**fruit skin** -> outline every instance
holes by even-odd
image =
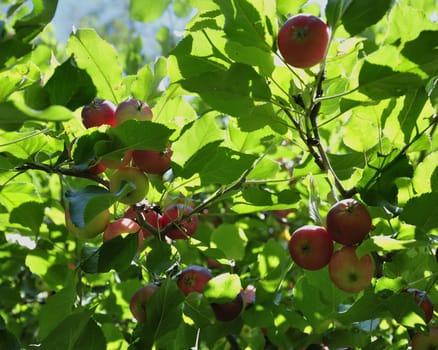
[[[171,223],[175,220],[180,220],[183,216],[189,214],[194,210],[189,206],[181,203],[177,203],[168,207],[165,210],[162,216],[159,221],[159,227],[162,229],[169,225],[172,225],[172,227],[166,234],[166,236],[174,240],[179,239],[188,239],[188,237],[193,235],[196,232],[198,224],[198,217],[192,215],[190,218],[180,221],[177,223]]]
[[[290,18],[283,24],[278,33],[277,42],[279,50],[285,61],[292,66],[299,68],[307,68],[315,65],[321,62],[324,58],[328,45],[330,34],[329,27],[320,18],[307,14],[299,14]]]
[[[130,310],[135,319],[139,322],[145,322],[147,317],[146,310],[146,305],[149,300],[158,289],[159,287],[154,284],[150,284],[141,288],[134,293],[130,300]]]
[[[242,311],[244,307],[244,302],[241,292],[236,297],[236,298],[231,301],[224,303],[211,303],[211,306],[215,315],[216,319],[223,322],[230,321],[235,319],[239,316]]]
[[[333,283],[340,289],[349,293],[356,293],[366,288],[371,282],[374,272],[374,266],[372,257],[368,253],[359,259],[356,254],[356,247],[352,246],[345,246],[334,252],[330,260],[328,267],[329,271],[329,275]]]
[[[433,316],[434,307],[430,299],[424,291],[418,289],[412,288],[408,288],[410,289],[406,289],[406,291],[414,296],[416,302],[424,312],[424,318],[426,323],[429,323]]]
[[[132,159],[132,152],[133,151],[130,150],[126,151],[121,159],[117,159],[103,158],[101,161],[102,165],[103,164],[108,168],[112,169],[116,169],[129,166],[130,163]]]
[[[317,270],[322,268],[328,264],[333,253],[333,241],[325,228],[320,226],[308,225],[301,227],[294,231],[288,243],[288,247],[291,257],[297,265],[305,269],[312,270]]]
[[[144,199],[149,189],[149,182],[147,178],[143,172],[137,168],[133,167],[123,167],[116,170],[113,174],[110,179],[109,187],[111,192],[117,192],[123,186],[123,182],[127,182],[135,184],[135,189],[131,191],[124,196],[119,199],[119,201],[125,204],[134,204]]]
[[[132,155],[133,161],[136,166],[143,171],[149,174],[162,174],[169,170],[171,166],[171,157],[173,152],[168,146],[164,152],[153,150],[133,150]]]
[[[95,127],[100,126],[105,124],[113,127],[115,124],[115,112],[116,108],[114,104],[108,100],[100,99],[96,98],[93,102],[83,107],[81,113],[81,117],[83,125],[87,128]]]
[[[438,349],[438,326],[434,326],[429,328],[429,333],[415,333],[412,338],[411,341],[412,350],[429,350]]]
[[[188,267],[181,271],[178,277],[176,282],[178,286],[185,296],[193,292],[202,293],[205,286],[212,277],[211,271],[207,268],[202,266],[194,265]]]
[[[110,220],[110,215],[109,210],[104,210],[98,214],[82,228],[77,227],[71,220],[69,210],[70,209],[66,208],[65,213],[65,220],[66,226],[69,232],[74,236],[81,239],[86,239],[95,237],[104,231]]]
[[[117,126],[121,124],[127,120],[133,119],[141,121],[147,120],[151,120],[153,116],[151,108],[145,102],[135,98],[128,98],[128,99],[120,103],[117,107],[115,111],[115,125]]]
[[[354,245],[361,242],[368,234],[372,228],[372,219],[365,205],[355,199],[349,198],[351,199],[345,199],[338,202],[333,205],[328,212],[326,218],[326,225],[328,233],[329,233],[334,241],[346,245]]]
[[[139,224],[133,220],[129,218],[120,218],[115,221],[109,223],[106,227],[104,231],[103,238],[103,243],[122,234],[127,233],[129,234],[139,232],[138,237],[138,250],[141,251],[143,246],[144,238],[142,231],[141,233],[141,228]]]

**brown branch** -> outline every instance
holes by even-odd
[[[46,164],[40,163],[33,163],[27,162],[22,165],[17,167],[16,170],[22,172],[29,170],[36,170],[43,171],[50,174],[60,174],[60,175],[76,177],[88,179],[97,182],[101,184],[107,188],[109,188],[109,182],[101,177],[98,176],[85,171],[83,171],[73,168],[67,168],[56,166],[51,166]]]

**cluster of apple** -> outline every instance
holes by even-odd
[[[222,303],[211,302],[210,304],[216,319],[223,322],[234,320],[238,317],[247,305],[254,303],[255,297],[255,289],[250,284],[247,288],[243,289],[237,294],[236,298],[228,302]],[[193,265],[181,270],[176,277],[176,284],[184,295],[187,296],[191,293],[203,293],[205,287],[212,278],[211,270],[203,266]],[[145,322],[147,317],[146,306],[148,302],[159,287],[156,283],[150,283],[135,292],[130,301],[130,310],[135,319],[139,322]]]
[[[372,228],[372,219],[367,209],[361,202],[351,198],[342,200],[334,204],[327,213],[326,222],[326,227],[310,225],[303,226],[294,231],[288,243],[288,248],[294,262],[302,268],[310,270],[318,270],[328,265],[330,278],[339,289],[351,293],[356,293],[367,287],[371,282],[374,272],[374,265],[371,255],[366,254],[359,258],[356,254],[356,246],[368,235]],[[341,244],[341,248],[334,252],[334,242]]]
[[[161,175],[170,169],[172,152],[169,146],[163,153],[157,150],[127,150],[121,160],[103,159],[96,164],[91,166],[88,171],[96,175],[110,168],[109,186],[110,192],[118,192],[125,183],[135,185],[133,189],[119,198],[119,202],[130,206],[122,217],[112,222],[109,211],[105,210],[100,213],[82,228],[77,227],[70,218],[69,210],[65,211],[66,226],[71,234],[79,238],[93,238],[104,231],[103,240],[106,241],[121,234],[139,232],[139,250],[143,245],[143,240],[151,234],[143,225],[152,227],[158,232],[162,231],[170,239],[186,239],[197,231],[198,221],[197,216],[190,216],[193,210],[190,206],[183,203],[172,204],[165,208],[162,214],[142,204],[149,190],[149,175]],[[151,108],[144,102],[135,98],[129,98],[116,106],[110,101],[102,99],[95,99],[91,104],[84,106],[81,112],[82,123],[86,128],[97,127],[104,125],[116,127],[131,119],[143,121],[151,120],[153,116]],[[73,145],[69,147],[70,154]]]

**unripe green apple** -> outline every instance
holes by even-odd
[[[108,224],[110,220],[110,215],[109,210],[105,210],[101,212],[88,222],[84,227],[80,228],[78,227],[72,222],[68,208],[66,208],[65,213],[65,220],[66,226],[69,232],[74,236],[81,239],[85,239],[92,238],[103,232]]]
[[[148,179],[142,171],[137,168],[133,167],[123,167],[116,170],[113,174],[110,179],[110,192],[117,192],[120,190],[124,183],[130,183],[136,187],[118,200],[125,204],[134,204],[144,199],[149,189],[149,183]]]

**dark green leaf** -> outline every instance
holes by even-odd
[[[419,36],[415,39],[406,43],[401,53],[410,60],[418,64],[420,68],[430,76],[436,75],[438,71],[438,31],[424,31],[419,34]]]
[[[92,350],[105,350],[109,347],[107,347],[107,341],[101,328],[92,317],[87,324],[84,330],[74,346],[75,349]]]
[[[146,257],[146,266],[149,271],[156,274],[161,274],[168,270],[170,267],[176,263],[175,255],[172,251],[171,245],[158,239],[155,239],[150,242],[149,246],[151,250]]]
[[[354,171],[358,168],[364,168],[365,164],[365,160],[362,154],[356,152],[353,153],[343,154],[328,154],[329,160],[339,179],[346,180],[350,178]]]
[[[184,299],[184,316],[190,318],[196,327],[204,327],[213,324],[215,317],[211,308],[210,303],[203,294],[199,293],[191,293]]]
[[[408,92],[404,101],[403,108],[398,115],[398,119],[402,130],[404,135],[404,141],[406,144],[410,142],[412,138],[412,134],[415,129],[416,132],[417,119],[420,115],[427,101],[428,97],[424,88],[420,87],[419,89],[410,91]]]
[[[44,87],[45,91],[49,94],[51,104],[58,105],[62,105],[74,111],[78,108],[90,102],[96,95],[96,90],[90,77],[84,70],[78,68],[72,58],[70,58],[56,68],[54,73]]]
[[[0,329],[0,349],[15,350],[20,350],[21,348],[20,344],[18,340],[15,335],[7,330],[3,329]]]
[[[381,0],[377,2],[373,0],[352,0],[350,4],[347,8],[342,17],[342,22],[345,28],[351,36],[353,36],[360,33],[370,26],[378,22],[385,14],[390,7],[392,2],[391,0]]]
[[[33,0],[33,8],[32,12],[19,20],[15,22],[14,27],[16,37],[19,38],[25,42],[29,42],[30,41],[37,36],[52,19],[55,14],[56,8],[57,8],[58,0]]]
[[[411,90],[415,90],[421,87],[423,83],[420,77],[416,74],[405,72],[398,72],[387,66],[373,64],[368,62],[365,62],[362,67],[359,76],[359,91],[363,93],[372,99],[376,100],[380,100],[392,97],[402,96]]]
[[[433,192],[431,193],[427,193],[410,199],[406,204],[401,215],[401,219],[405,221],[406,223],[417,226],[422,229],[426,231],[437,228],[438,226],[438,206],[435,204],[438,203],[438,192]]]
[[[138,233],[132,233],[134,234],[129,234],[124,237],[118,236],[103,243],[100,248],[90,247],[84,247],[81,265],[82,270],[87,273],[98,273],[107,272],[113,269],[122,272],[129,268],[132,260],[138,249]]]
[[[338,23],[341,19],[353,0],[328,0],[326,5],[325,12],[327,20],[328,25],[332,27],[332,28],[337,27]]]

